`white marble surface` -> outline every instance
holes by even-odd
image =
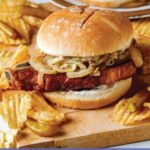
[[[150,148],[150,141],[147,141],[143,142],[133,143],[131,144],[123,145],[115,147],[113,148]],[[40,3],[49,2],[52,0],[32,0],[32,1]]]

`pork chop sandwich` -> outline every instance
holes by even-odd
[[[38,46],[44,53],[38,57],[32,57],[29,61],[30,67],[19,69],[10,70],[9,72],[12,78],[10,85],[12,89],[32,90],[44,92],[45,97],[52,102],[62,106],[79,109],[94,109],[102,107],[112,103],[122,96],[129,90],[132,81],[132,77],[136,72],[136,67],[135,63],[137,60],[131,58],[129,48],[132,42],[132,26],[130,21],[120,13],[111,11],[93,10],[86,7],[71,7],[56,12],[49,16],[43,23],[37,35],[37,42]]]

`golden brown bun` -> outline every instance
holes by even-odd
[[[80,0],[78,1],[84,2],[89,5],[93,5],[103,7],[110,7],[108,8],[120,7],[130,3],[134,3],[133,2],[135,3],[140,1],[137,0]],[[144,1],[146,0],[142,0]]]
[[[87,91],[77,91],[59,92],[50,92],[44,93],[44,96],[52,102],[57,104],[61,106],[78,109],[94,109],[98,108],[103,107],[112,103],[125,94],[129,89],[131,85],[133,79],[129,78],[128,79],[119,81],[114,84],[110,86],[108,86],[104,85],[99,87],[99,88]]]
[[[128,18],[121,14],[117,12],[100,10],[98,11],[90,9],[86,7],[80,7],[74,6],[69,8],[58,11],[49,16],[43,23],[38,33],[37,40],[38,45],[41,50],[46,53],[50,55],[69,56],[78,56],[83,57],[101,55],[108,53],[112,53],[120,50],[124,50],[129,47],[132,40],[132,25]]]

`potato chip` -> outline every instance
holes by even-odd
[[[28,119],[26,123],[27,127],[32,131],[34,131],[32,132],[40,136],[47,137],[51,136],[55,134],[59,131],[59,129],[58,125],[54,124],[44,125],[46,124],[39,123],[33,120],[29,119]]]
[[[43,20],[37,17],[31,16],[23,16],[23,20],[28,24],[35,27],[39,28],[41,25],[43,21]]]
[[[5,91],[1,92],[1,94],[0,98],[2,99],[0,102],[0,122],[1,126],[0,127],[0,131],[7,133],[8,130],[16,129],[18,131],[24,127],[26,125],[35,133],[42,136],[50,136],[56,133],[59,129],[58,125],[64,120],[64,114],[60,113],[51,107],[40,94],[34,92],[16,91],[12,91],[14,90],[10,91]]]
[[[26,44],[26,43],[25,39],[13,39],[8,36],[4,31],[0,30],[0,43],[2,43],[8,45],[13,45]]]
[[[44,98],[40,95],[36,93],[32,92],[34,93],[31,93],[33,99],[32,104],[32,110],[29,111],[28,116],[33,119],[41,123],[46,124],[50,124],[55,123],[55,124],[59,123],[63,121],[65,116],[64,115],[64,114],[59,112],[54,109],[49,105],[47,103]]]
[[[16,66],[16,65],[27,61],[31,58],[30,57],[27,47],[23,45],[20,45],[17,49],[17,50],[13,55],[10,60],[10,62],[9,60],[6,66],[7,67],[11,67],[12,68]]]
[[[0,77],[0,89],[3,89],[4,90],[9,88],[9,82],[5,75],[5,73],[2,73]]]
[[[9,18],[14,19],[23,17],[22,16],[22,7],[28,3],[27,0],[0,0],[0,20],[3,18]]]
[[[121,100],[115,107],[114,110],[114,115],[116,120],[120,123],[124,125],[127,125],[132,124],[136,121],[139,121],[145,119],[148,115],[147,111],[145,110],[147,109],[143,109],[144,108],[144,104],[146,100],[150,97],[150,93],[146,92],[147,91],[143,91],[138,93],[137,94],[130,98]],[[142,108],[142,111],[141,110]]]
[[[21,18],[22,16],[22,8],[20,6],[10,7],[0,5],[0,20],[3,18],[9,18],[7,17],[14,19]]]
[[[27,2],[27,0],[0,0],[0,8],[3,7],[7,7],[5,6],[9,7],[22,6],[26,4]],[[7,11],[7,8],[6,9]]]
[[[17,132],[14,130],[9,130],[9,131],[5,133],[6,132],[1,132],[0,130],[0,148],[17,148],[17,143],[16,136]]]
[[[14,52],[11,50],[7,49],[7,47],[2,47],[1,45],[0,50],[0,74],[1,74],[3,70],[6,66],[8,62],[12,56]]]
[[[134,32],[133,37],[135,38],[137,45],[144,54],[146,52],[144,51],[150,48],[150,19],[148,18],[146,19],[142,19],[135,21],[132,22],[133,28],[133,34]]]
[[[13,55],[14,52],[6,47],[4,46],[0,46],[0,89],[7,89],[9,87],[9,83],[4,73],[3,72],[5,69],[7,65],[9,60],[10,60]]]
[[[146,19],[142,19],[132,22],[134,32],[134,36],[137,40],[137,38],[146,37],[150,37],[150,19],[148,18]]]
[[[4,91],[2,94],[2,100],[3,100],[0,105],[0,115],[4,120],[4,121],[8,123],[10,129],[19,129],[23,127],[27,118],[28,111],[31,109],[31,96],[27,92],[21,91]]]
[[[5,18],[1,18],[1,20],[15,30],[16,30],[21,37],[17,39],[24,39],[24,40],[26,43],[27,44],[31,43],[30,42],[30,30],[31,30],[29,25],[26,23],[25,22],[22,18],[13,19],[8,17],[3,17]]]
[[[11,0],[13,1],[8,0],[4,0],[4,4],[0,0],[0,43],[3,43],[7,45],[13,45],[26,44],[30,44],[31,40],[32,33],[35,33],[35,27],[38,28],[39,28],[44,18],[48,16],[50,12],[41,8],[37,5],[26,0]]]
[[[0,19],[0,29],[6,33],[9,37],[14,39],[17,38],[18,33],[12,28],[2,21]]]

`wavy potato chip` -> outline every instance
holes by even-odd
[[[1,147],[8,148],[15,148],[16,146],[16,137],[18,132],[24,127],[28,127],[31,131],[40,136],[51,136],[58,132],[60,128],[59,123],[61,123],[64,119],[64,114],[61,113],[52,108],[45,100],[41,95],[35,92],[29,92],[18,90],[19,91],[11,90],[7,91],[1,91],[0,100],[1,98],[0,105],[0,149]],[[10,134],[14,132],[11,131],[15,131],[16,134]]]
[[[28,119],[26,123],[27,127],[36,134],[40,136],[47,137],[51,136],[55,134],[59,131],[59,129],[58,125],[54,124],[48,124],[48,125],[40,123],[36,121],[29,119]]]
[[[30,58],[29,52],[26,46],[22,45],[20,45],[17,49],[16,51],[11,58],[9,62],[8,60],[8,64],[5,66],[8,67],[9,69],[9,67],[13,68],[14,67],[18,64],[28,61]]]
[[[132,22],[134,34],[135,39],[136,38],[140,38],[145,36],[146,37],[150,37],[150,19],[149,18],[147,19],[142,19]]]
[[[5,6],[10,7],[21,6],[26,4],[27,0],[0,0],[0,8],[3,7],[7,7]],[[6,9],[7,11],[7,8]]]
[[[3,43],[7,45],[13,45],[26,44],[30,44],[32,34],[35,33],[36,30],[35,29],[39,28],[43,20],[44,19],[48,16],[50,12],[46,10],[39,7],[38,5],[26,0],[4,0],[2,3],[2,0],[0,0],[0,43]]]
[[[39,28],[41,25],[43,21],[43,20],[37,17],[31,16],[23,16],[23,20],[28,24],[35,27]]]
[[[31,29],[29,25],[21,18],[14,19],[9,17],[5,17],[0,19],[1,20],[8,25],[17,32],[17,33],[21,36],[13,40],[15,40],[19,39],[23,42],[25,42],[25,44],[29,44],[30,42],[30,31]]]
[[[0,89],[1,89],[5,90],[9,88],[9,82],[7,78],[6,77],[5,73],[2,73],[0,77]]]
[[[12,7],[8,7],[5,5],[1,5],[0,3],[0,20],[4,18],[9,18],[7,17],[14,19],[21,18],[22,16],[22,7],[18,6]]]
[[[146,19],[142,19],[135,21],[132,22],[133,28],[133,34],[134,32],[133,37],[135,38],[137,45],[141,50],[143,53],[143,54],[147,51],[144,51],[150,48],[150,19],[148,18]]]
[[[24,6],[27,2],[27,0],[0,0],[0,21],[1,19],[1,18],[8,17],[13,19],[20,18],[22,15],[22,6]]]
[[[12,68],[19,64],[21,64],[29,60],[30,56],[29,54],[26,46],[20,45],[15,52],[8,50],[4,48],[0,49],[3,52],[0,52],[0,61],[1,59],[0,66],[0,89],[8,89],[9,87],[9,79],[10,77],[7,70],[9,67]]]
[[[123,99],[119,102],[118,103],[115,107],[114,110],[114,116],[117,122],[118,122],[124,125],[129,125],[135,123],[136,121],[140,121],[142,120],[150,117],[150,109],[147,109],[145,105],[147,99],[150,98],[150,93],[145,91],[143,91],[138,93],[132,97],[127,99]]]
[[[9,61],[13,55],[15,53],[13,51],[9,49],[5,46],[0,46],[0,89],[7,89],[9,87],[9,83],[4,73],[3,72],[5,69]]]
[[[13,45],[26,44],[26,43],[25,39],[13,39],[8,36],[4,31],[0,30],[0,43],[2,43],[8,45]]]
[[[6,66],[11,57],[13,56],[14,52],[11,50],[7,49],[7,47],[2,47],[1,45],[0,50],[0,72],[1,74],[3,70]]]
[[[49,105],[48,104],[42,96],[38,94],[33,92],[32,94],[31,92],[32,99],[33,97],[32,106],[33,106],[31,110],[29,111],[28,116],[33,119],[37,121],[38,122],[45,124],[50,124],[55,123],[55,124],[59,123],[58,124],[63,121],[65,116],[64,115],[64,114],[57,111]]]
[[[18,33],[12,28],[8,25],[2,21],[0,19],[0,27],[1,31],[5,32],[5,34],[6,34],[11,38],[15,39],[18,35]]]
[[[0,122],[1,126],[0,127],[0,131],[2,131],[6,133],[9,129],[15,129],[18,131],[22,129],[25,125],[32,131],[37,134],[41,136],[50,136],[54,134],[59,131],[59,125],[64,119],[64,114],[57,111],[50,106],[40,94],[33,92],[19,91],[12,90],[8,91],[2,91],[0,97],[1,95],[0,108]]]
[[[2,94],[2,101],[0,107],[0,115],[4,120],[4,121],[8,123],[10,129],[21,129],[25,124],[26,119],[27,121],[27,116],[28,112],[31,108],[31,96],[27,92],[21,91],[4,91]]]
[[[0,148],[17,148],[17,140],[16,139],[17,131],[13,130],[9,130],[9,131],[5,133],[6,132],[1,132],[0,130]]]

